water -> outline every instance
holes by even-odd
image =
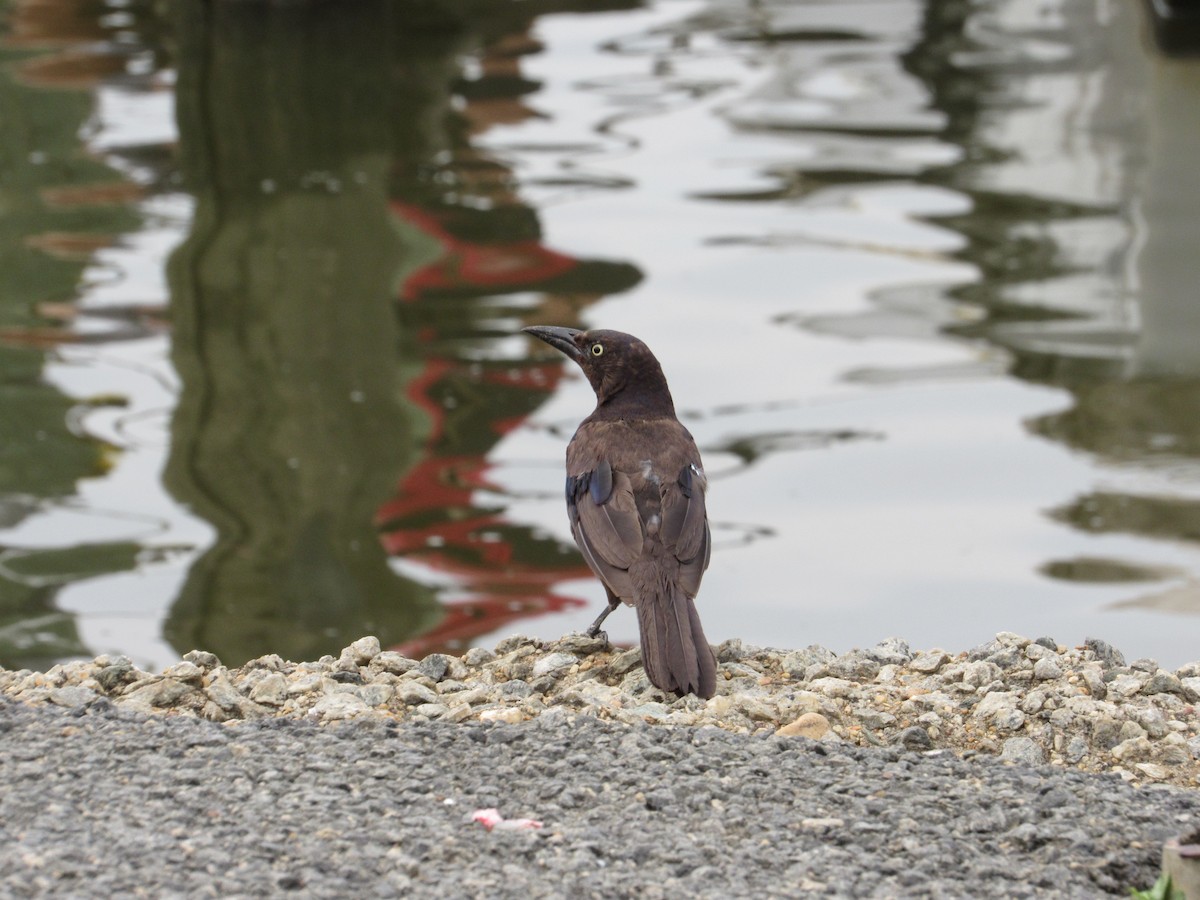
[[[6,3],[0,90],[0,662],[15,667],[119,651],[150,667],[202,646],[232,665],[265,652],[309,659],[369,632],[411,653],[485,643],[516,630],[551,637],[588,624],[604,595],[572,547],[561,496],[563,445],[592,402],[586,382],[518,330],[526,323],[613,327],[639,334],[656,350],[708,468],[715,555],[699,599],[710,639],[846,649],[898,634],[918,646],[969,647],[1004,629],[1076,643],[1094,635],[1171,666],[1195,658],[1200,607],[1200,389],[1194,255],[1200,184],[1189,167],[1200,147],[1200,62],[1164,59],[1145,44],[1141,9],[1116,2],[653,3],[435,3],[154,5]],[[635,640],[633,615],[609,618],[613,640]]]

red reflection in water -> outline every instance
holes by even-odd
[[[433,630],[404,642],[396,649],[418,658],[430,652],[459,650],[477,638],[520,620],[581,607],[586,601],[555,590],[558,584],[591,576],[583,559],[554,539],[533,537],[529,526],[511,522],[479,498],[501,489],[487,477],[492,466],[485,457],[500,437],[523,424],[531,410],[554,391],[565,371],[557,360],[471,373],[465,362],[449,356],[427,356],[422,371],[406,385],[407,400],[426,414],[433,425],[420,462],[406,473],[393,496],[377,513],[382,542],[389,555],[406,557],[433,572],[450,576],[453,593],[467,599],[443,601],[446,615]],[[580,263],[530,240],[478,244],[453,236],[432,212],[396,203],[393,212],[442,243],[443,256],[415,272],[400,289],[405,303],[435,303],[443,296],[480,296],[532,288],[576,268]],[[499,393],[516,392],[526,395],[519,412],[501,402],[472,407],[469,423],[454,422],[454,428],[469,427],[470,439],[447,433],[450,414],[443,400],[455,380],[484,383]],[[439,335],[422,331],[422,344],[435,347]],[[486,446],[455,453],[456,444],[481,442]]]
[[[402,300],[411,302],[433,293],[466,293],[478,295],[516,290],[535,289],[538,284],[566,274],[578,266],[577,260],[549,249],[536,240],[522,240],[481,243],[460,239],[449,232],[438,217],[426,210],[403,204],[393,204],[393,211],[403,219],[439,242],[444,250],[440,258],[420,268],[407,279],[402,289]]]

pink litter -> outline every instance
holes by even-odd
[[[471,820],[480,824],[490,831],[494,829],[503,830],[534,830],[543,828],[543,823],[537,820],[526,818],[505,819],[496,808],[477,809],[471,816]]]

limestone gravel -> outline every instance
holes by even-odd
[[[1167,672],[1149,658],[1128,663],[1112,645],[1092,639],[1075,648],[1004,632],[984,645],[954,655],[938,648],[914,653],[898,638],[838,655],[818,646],[785,652],[730,642],[719,646],[719,690],[712,700],[667,697],[650,686],[636,650],[611,649],[604,641],[576,634],[551,643],[519,636],[506,638],[492,651],[476,648],[459,657],[436,653],[415,661],[381,648],[378,638],[364,636],[335,657],[293,664],[272,654],[229,670],[210,653],[194,651],[161,673],[140,672],[128,658],[107,656],[55,666],[45,673],[0,670],[0,692],[24,701],[76,706],[100,697],[140,712],[197,715],[220,723],[268,717],[301,717],[324,721],[370,718],[398,721],[523,721],[560,707],[580,715],[635,725],[714,726],[739,734],[785,733],[868,746],[926,744],[967,755],[978,753],[1021,757],[1094,772],[1111,771],[1128,780],[1200,787],[1200,728],[1195,707],[1200,698],[1200,661]]]

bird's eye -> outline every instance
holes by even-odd
[[[602,344],[598,343],[595,343],[591,345],[590,351],[592,355],[597,357],[603,354],[604,348]]]

